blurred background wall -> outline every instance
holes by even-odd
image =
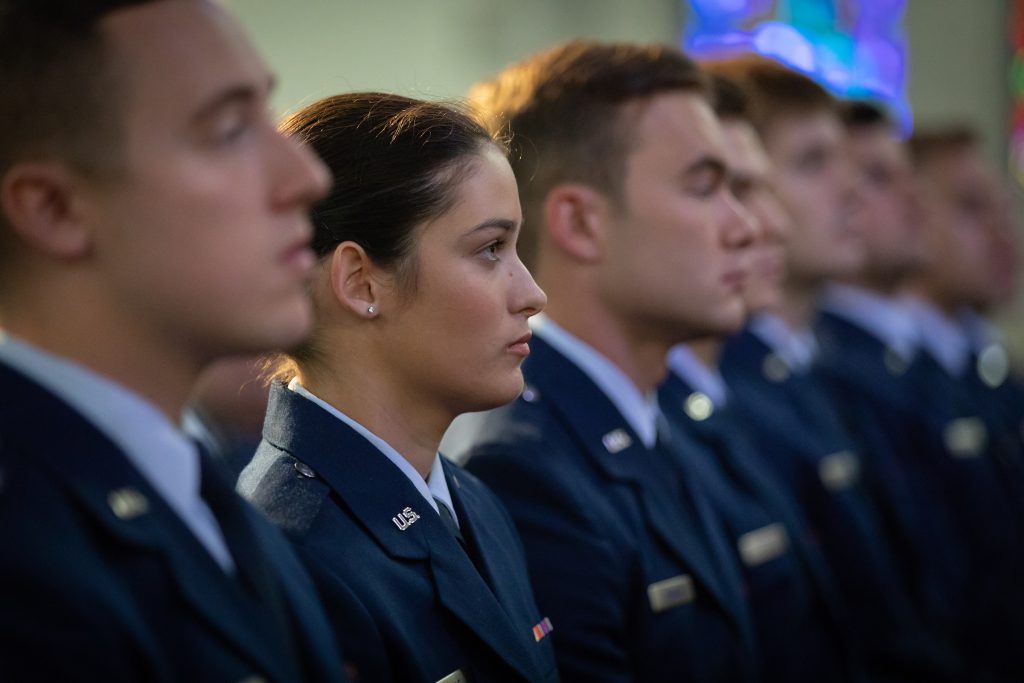
[[[316,98],[341,91],[376,89],[427,98],[459,98],[473,83],[494,74],[506,65],[559,41],[575,37],[659,41],[682,45],[686,21],[694,22],[694,6],[749,7],[762,3],[782,2],[809,10],[836,0],[484,0],[229,0],[281,79],[274,106],[282,115]],[[955,120],[971,123],[982,133],[991,160],[1006,168],[1010,104],[1009,75],[1012,53],[1009,35],[1011,0],[843,0],[848,3],[868,2],[880,7],[902,7],[906,49],[906,95],[915,121],[933,123]],[[1024,312],[1020,296],[1016,306],[1000,319],[1019,360],[1024,360]]]

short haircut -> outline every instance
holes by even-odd
[[[950,124],[950,125],[930,127],[917,127],[908,141],[908,147],[913,165],[918,168],[933,161],[936,157],[975,147],[980,143],[980,138],[974,129],[967,125],[961,124]]]
[[[777,119],[795,115],[801,116],[822,111],[836,111],[837,102],[823,87],[807,76],[770,59],[754,55],[747,56],[706,62],[701,65],[711,74],[725,76],[738,85],[747,96],[749,104],[749,119],[762,135]]]
[[[854,132],[875,129],[894,129],[894,123],[887,111],[879,105],[873,102],[865,100],[851,100],[842,102],[839,106],[840,117],[846,129]]]
[[[127,6],[144,4],[153,0],[0,0],[0,119],[6,128],[0,139],[0,174],[5,173],[13,164],[26,159],[61,159],[82,171],[94,173],[106,171],[117,157],[119,117],[113,113],[117,103],[117,88],[111,87],[115,79],[98,31],[98,23],[111,12]]]
[[[601,43],[581,40],[566,43],[507,68],[493,80],[474,86],[469,97],[494,133],[507,136],[510,144],[510,162],[518,180],[524,215],[524,227],[520,238],[519,253],[528,265],[534,263],[541,206],[550,189],[563,182],[580,182],[596,188],[617,202],[620,198],[625,161],[632,142],[631,121],[625,119],[624,105],[666,92],[681,91],[709,95],[706,77],[691,59],[670,46],[621,43]]]
[[[719,74],[711,74],[712,103],[714,110],[719,119],[725,121],[750,121],[750,104],[749,99],[740,86],[730,78]]]

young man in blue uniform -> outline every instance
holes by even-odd
[[[11,0],[0,5],[0,108],[6,129],[0,147],[0,461],[0,673],[3,680],[208,681],[236,680],[347,681],[311,583],[282,536],[234,494],[231,484],[175,425],[200,368],[220,355],[271,349],[300,342],[312,322],[304,287],[312,262],[307,207],[326,190],[327,174],[312,154],[278,133],[266,107],[272,77],[233,19],[217,4],[203,0],[76,2]]]
[[[804,464],[800,453],[762,448],[735,413],[730,392],[717,368],[724,336],[720,335],[678,345],[669,352],[669,375],[658,392],[663,413],[685,441],[687,458],[699,467],[734,540],[744,570],[745,584],[762,648],[766,680],[795,681],[852,680],[861,666],[860,658],[834,578],[818,545],[833,540],[816,524],[810,525],[804,513],[822,512],[806,504],[830,497],[817,479],[816,463]],[[757,222],[760,231],[749,249],[749,267],[743,290],[747,312],[766,310],[779,301],[783,259],[790,223],[772,187],[770,163],[749,118],[748,103],[739,86],[722,76],[712,78],[716,113],[720,119],[731,191]],[[848,514],[842,502],[827,507],[840,509],[823,520],[831,528]],[[851,552],[864,553],[864,540]],[[808,487],[821,495],[804,496]],[[807,469],[815,469],[813,478],[806,476]],[[841,545],[850,545],[847,533]]]
[[[535,327],[531,354],[522,367],[528,385],[516,402],[463,424],[468,469],[482,478],[506,503],[522,536],[539,606],[551,619],[556,657],[564,679],[600,682],[755,680],[760,673],[758,647],[734,548],[705,490],[672,447],[654,393],[665,374],[668,348],[701,332],[726,332],[741,324],[743,311],[739,288],[745,266],[743,253],[755,230],[729,193],[719,125],[708,102],[705,79],[693,62],[673,48],[575,41],[535,56],[476,88],[472,97],[497,130],[509,130],[524,213],[524,231],[519,250],[549,297],[545,316]]]

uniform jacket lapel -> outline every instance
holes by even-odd
[[[6,390],[0,394],[0,432],[5,440],[16,442],[24,435],[31,435],[22,446],[26,452],[36,452],[48,469],[82,505],[83,511],[120,544],[137,548],[140,553],[151,552],[163,555],[185,601],[215,629],[273,678],[283,680],[291,678],[272,654],[278,649],[247,611],[249,599],[240,597],[241,586],[225,574],[185,525],[112,442],[62,401],[14,371],[0,365],[0,383]]]
[[[540,339],[535,338],[531,344],[532,352],[525,369],[532,389],[539,392],[582,446],[593,464],[608,477],[630,485],[643,505],[648,525],[682,563],[688,566],[696,579],[744,634],[748,631],[743,608],[738,599],[725,585],[704,549],[707,543],[698,531],[699,520],[688,519],[679,500],[674,499],[674,490],[667,486],[661,475],[662,471],[652,460],[653,456],[611,402],[584,373]]]
[[[317,405],[280,385],[274,385],[263,437],[312,468],[344,503],[386,553],[395,559],[418,560],[429,563],[440,601],[512,667],[528,679],[535,677],[535,668],[526,637],[513,629],[508,615],[460,545],[448,531],[433,508],[400,470],[361,435]],[[459,522],[466,525],[468,516],[464,516]],[[303,429],[291,428],[302,423]]]

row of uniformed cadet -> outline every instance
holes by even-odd
[[[778,109],[803,120],[792,128],[743,113],[742,94],[719,82],[713,99],[705,73],[678,51],[662,47],[572,42],[512,67],[472,96],[509,149],[458,109],[380,93],[341,94],[306,106],[277,131],[266,114],[269,75],[230,17],[208,0],[41,1],[0,6],[0,66],[13,97],[5,95],[0,228],[0,539],[0,678],[15,680],[531,681],[1012,680],[1018,673],[1008,648],[1017,636],[1012,522],[985,535],[975,532],[996,513],[1016,519],[1016,467],[1015,398],[989,376],[934,397],[939,417],[916,413],[913,399],[896,405],[914,430],[881,421],[863,433],[871,392],[825,411],[842,375],[803,373],[816,357],[806,327],[823,281],[855,272],[835,110],[790,72],[756,61],[730,75],[756,101],[756,82],[801,101]],[[262,442],[237,485],[263,516],[237,497],[223,471],[173,424],[200,369],[217,356],[288,347],[271,390]],[[769,402],[799,413],[768,419],[714,370],[725,340],[756,310],[748,335],[771,349],[752,374],[792,387]],[[492,408],[469,422],[469,473],[437,454],[440,439],[456,414]],[[920,271],[914,290],[946,314],[991,301],[947,301]],[[786,417],[808,443],[771,439]],[[904,372],[917,389],[928,375],[909,359]],[[521,244],[548,296],[540,290],[516,253]],[[945,534],[941,550],[923,541],[927,533]],[[835,258],[815,269],[813,247]],[[985,413],[969,412],[984,393]]]
[[[528,388],[511,406],[462,419],[449,439],[455,454],[506,502],[523,538],[539,606],[555,623],[554,644],[563,678],[574,680],[1020,680],[1020,587],[1020,408],[1000,348],[967,344],[980,318],[1012,285],[1005,204],[969,140],[915,138],[914,169],[886,119],[870,106],[840,106],[808,78],[766,60],[747,58],[711,63],[719,122],[711,123],[702,86],[685,87],[674,56],[638,48],[569,44],[512,67],[472,93],[497,130],[511,132],[526,224],[522,249],[549,301],[544,314],[534,319],[533,353],[523,366]]]
[[[532,354],[523,365],[528,387],[517,402],[459,424],[466,467],[491,485],[508,506],[523,538],[538,602],[556,627],[552,635],[563,678],[590,681],[757,680],[858,680],[864,663],[837,585],[802,506],[777,483],[770,467],[720,408],[724,389],[703,359],[677,344],[697,339],[722,338],[740,329],[747,315],[746,293],[777,286],[781,263],[768,264],[754,285],[752,253],[773,250],[787,221],[768,188],[768,164],[752,127],[725,105],[729,125],[719,123],[705,74],[678,52],[639,46],[573,43],[514,66],[473,92],[473,100],[492,118],[493,129],[510,131],[527,227],[523,247],[549,302],[536,324]],[[669,357],[674,371],[664,385]]]

